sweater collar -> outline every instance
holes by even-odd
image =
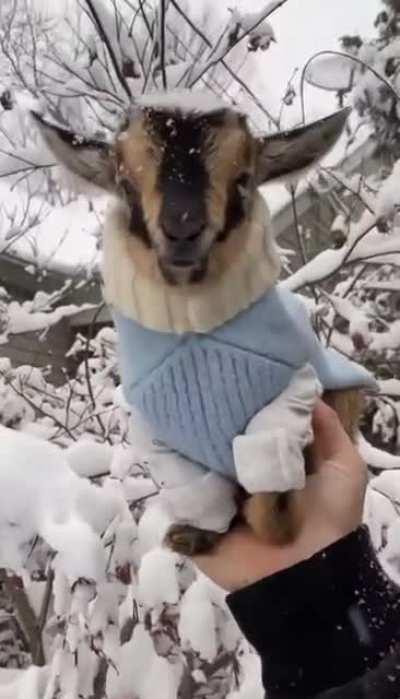
[[[205,333],[225,323],[263,296],[278,280],[280,269],[279,255],[273,238],[269,212],[262,197],[258,195],[255,203],[251,222],[234,230],[226,242],[216,247],[210,261],[210,267],[207,279],[199,284],[181,286],[170,286],[164,280],[152,253],[144,247],[143,243],[129,232],[129,210],[122,204],[114,205],[109,214],[104,229],[104,248],[103,271],[105,300],[122,314],[149,329],[180,334],[191,332]]]

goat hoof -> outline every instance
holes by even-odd
[[[221,538],[222,535],[215,532],[200,529],[184,524],[177,524],[171,526],[167,533],[165,540],[166,546],[178,554],[190,557],[208,553],[214,548]]]

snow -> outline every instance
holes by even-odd
[[[109,472],[110,470],[112,455],[112,447],[108,444],[102,444],[82,439],[72,445],[65,450],[64,455],[71,469],[79,476],[89,478],[99,476]]]
[[[163,689],[163,698],[168,699],[178,699],[178,690],[180,675],[179,671],[164,658],[156,657],[149,673],[145,678],[141,696],[144,699],[153,699],[159,692],[161,686]]]
[[[154,502],[151,501],[140,520],[138,527],[139,537],[139,547],[141,555],[143,555],[155,548],[161,547],[169,528],[173,522],[165,508],[158,500]]]
[[[108,674],[106,691],[108,699],[155,699],[159,694],[161,686],[163,690],[163,699],[177,699],[177,689],[180,673],[178,669],[169,664],[167,660],[158,657],[155,652],[153,642],[150,635],[140,623],[135,629],[131,641],[122,646],[119,659],[118,672],[112,670]]]
[[[243,676],[243,680],[241,688],[229,695],[227,699],[265,699],[265,693],[262,687],[260,678],[261,672],[261,665],[259,657],[244,646],[241,650],[240,660],[241,670]]]
[[[386,469],[391,470],[396,469],[400,469],[400,457],[381,450],[368,443],[361,434],[358,441],[359,450],[362,457],[369,466],[378,469]]]
[[[400,209],[400,193],[399,189],[400,169],[400,161],[397,161],[394,166],[392,172],[384,182],[379,192],[376,202],[376,212],[378,216],[387,216],[391,214],[394,209]]]
[[[275,1],[269,3],[257,12],[244,13],[237,8],[232,12],[232,23],[240,25],[243,32],[260,31],[260,33],[265,32],[273,36],[274,36],[271,25],[265,20],[266,16],[272,14],[279,6],[281,2],[275,0]]]
[[[165,604],[177,604],[180,598],[177,571],[177,564],[179,559],[177,555],[167,550],[157,548],[145,554],[142,560],[139,572],[139,592],[142,603],[148,608],[157,608]]]
[[[161,502],[165,503],[173,521],[189,521],[195,526],[201,526],[213,531],[226,531],[227,527],[232,520],[236,512],[236,506],[234,500],[234,486],[229,482],[216,474],[200,472],[202,474],[181,486],[163,489],[160,498]]]
[[[81,578],[100,581],[105,577],[105,560],[104,551],[99,538],[87,523],[76,517],[72,516],[61,523],[45,519],[37,531],[54,551],[58,552],[55,559],[55,566],[59,568],[73,581]]]
[[[210,91],[202,90],[171,90],[167,92],[150,93],[140,97],[135,101],[139,107],[174,113],[178,111],[184,114],[204,114],[217,112],[227,109],[230,105]]]
[[[9,682],[2,683],[2,677],[0,677],[0,699],[42,699],[45,690],[49,672],[47,668],[30,667],[25,671],[21,671]]]
[[[236,8],[232,14],[231,23],[236,29],[240,26],[241,34],[248,34],[249,45],[251,50],[258,50],[256,49],[267,50],[270,46],[271,42],[276,40],[273,28],[269,22],[264,19],[267,15],[272,13],[279,6],[279,2],[271,2],[266,7],[259,11],[254,13],[243,13]]]
[[[396,397],[400,397],[400,379],[387,379],[379,381],[379,386],[382,393],[387,395]]]
[[[400,345],[400,321],[394,321],[386,332],[380,333],[376,333],[370,345],[370,350],[373,352],[379,352],[385,350],[396,350]]]
[[[210,662],[214,660],[217,654],[217,639],[215,629],[216,620],[212,603],[209,596],[207,585],[204,581],[198,580],[190,586],[183,597],[181,605],[181,612],[178,629],[182,645],[191,648],[199,654],[201,658]]]
[[[93,486],[77,477],[69,467],[60,449],[28,435],[0,427],[0,479],[2,486],[0,493],[0,566],[18,571],[22,569],[25,547],[39,534],[58,554],[57,564],[64,573],[71,578],[102,579],[105,571],[105,558],[99,537],[91,522],[84,519],[84,502],[93,502],[98,508],[93,519],[104,528],[110,512]]]
[[[323,251],[280,284],[285,288],[295,291],[309,284],[314,284],[324,280],[333,275],[345,265],[371,260],[377,263],[399,265],[400,239],[400,228],[394,228],[390,235],[383,234],[376,230],[377,220],[374,214],[367,211],[359,222],[351,226],[349,235],[345,245],[341,248],[336,250],[331,249]]]
[[[31,302],[26,302],[22,304],[16,301],[12,301],[9,305],[8,309],[9,317],[7,332],[13,335],[29,332],[34,332],[49,328],[55,325],[63,319],[74,315],[84,310],[89,310],[95,307],[91,304],[85,304],[79,307],[75,305],[61,306],[52,311],[46,312],[34,312],[31,307]]]
[[[349,322],[349,335],[358,346],[362,345],[362,348],[366,348],[370,343],[372,335],[370,328],[372,319],[368,313],[362,308],[355,306],[353,302],[348,299],[335,294],[324,294],[329,300],[336,313]]]
[[[113,477],[123,480],[125,480],[135,462],[140,462],[142,455],[135,447],[127,447],[124,445],[119,445],[113,450],[111,466],[110,470]]]
[[[400,291],[400,280],[394,280],[384,281],[365,282],[364,287],[370,289],[386,291],[391,291],[395,292]]]
[[[126,478],[123,483],[124,494],[129,503],[136,503],[158,493],[158,491],[155,487],[154,482],[149,478],[144,478],[140,479],[136,477],[134,478]]]
[[[371,484],[371,488],[382,495],[386,496],[392,503],[400,503],[400,472],[393,473],[385,472],[372,480]]]

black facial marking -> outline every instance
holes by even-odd
[[[169,137],[165,144],[164,154],[161,166],[160,175],[160,184],[163,190],[166,186],[170,187],[172,183],[176,185],[187,187],[194,187],[204,189],[208,183],[208,178],[204,163],[203,152],[203,140],[201,128],[176,128],[176,130],[171,129]]]
[[[158,186],[163,198],[160,222],[168,239],[184,241],[187,245],[202,233],[207,224],[206,194],[209,184],[209,178],[205,164],[206,160],[207,142],[211,129],[223,124],[224,112],[208,115],[173,113],[167,114],[153,111],[149,115],[148,123],[150,132],[161,145],[163,155],[159,172]]]
[[[224,228],[220,233],[218,237],[218,242],[224,242],[235,228],[238,227],[245,217],[246,213],[245,198],[245,194],[242,190],[249,184],[249,177],[246,175],[242,175],[232,186],[229,194],[225,220],[225,224]]]
[[[131,212],[130,225],[129,229],[132,234],[142,240],[148,248],[152,248],[151,238],[147,226],[144,215],[143,207],[142,207],[140,195],[131,183],[127,180],[123,180],[120,184],[125,194],[126,200]]]

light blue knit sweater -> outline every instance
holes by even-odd
[[[296,370],[307,363],[311,363],[325,389],[340,389],[354,387],[377,388],[374,379],[364,368],[348,360],[334,350],[324,348],[316,338],[303,303],[292,293],[274,287],[248,309],[207,334],[188,333],[181,335],[150,330],[116,312],[114,316],[118,333],[123,387],[127,401],[141,412],[153,429],[156,437],[194,461],[227,477],[236,478],[232,447],[233,438],[243,433],[250,420],[285,389]]]

